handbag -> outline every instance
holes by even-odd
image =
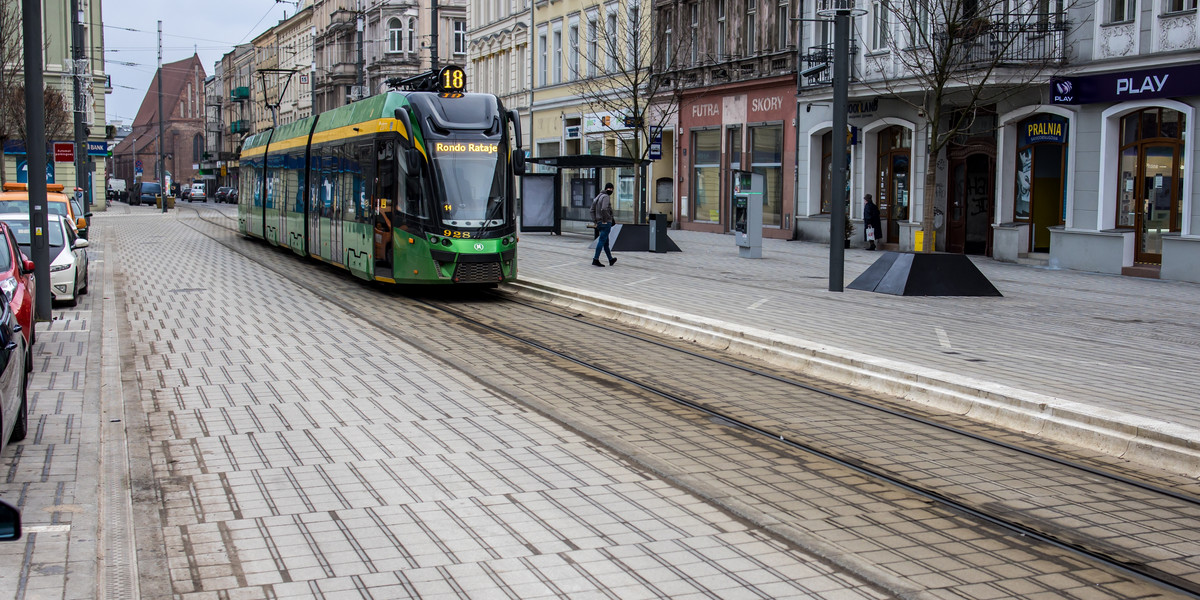
[[[868,241],[875,241],[876,237],[875,230],[873,226],[867,226],[866,229],[866,237]]]

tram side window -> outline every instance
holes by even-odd
[[[413,221],[426,219],[429,217],[428,208],[423,197],[420,171],[411,174],[407,168],[407,162],[404,158],[403,153],[397,153],[396,162],[399,166],[400,176],[396,178],[399,185],[397,200],[397,210]]]
[[[319,188],[321,200],[321,216],[325,218],[332,218],[336,187],[335,166],[336,157],[334,155],[332,147],[328,146],[321,149],[321,170]]]
[[[369,144],[358,145],[358,163],[360,171],[358,182],[357,222],[369,223],[372,215],[372,203],[375,192],[375,171],[373,145]]]
[[[294,179],[293,186],[295,190],[294,195],[293,211],[297,213],[304,213],[304,201],[303,203],[306,175],[305,166],[305,158],[303,153],[291,155],[290,158],[289,173],[293,175]]]
[[[341,168],[339,186],[343,221],[356,221],[356,207],[358,203],[358,185],[356,185],[360,177],[360,173],[353,147],[347,144],[338,147]]]

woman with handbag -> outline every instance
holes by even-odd
[[[871,193],[864,196],[865,203],[863,215],[866,240],[869,244],[867,250],[873,251],[876,250],[876,241],[881,234],[881,230],[880,213],[877,205],[873,201]]]

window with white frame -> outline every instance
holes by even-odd
[[[789,35],[791,23],[790,18],[790,0],[779,0],[776,11],[776,50],[782,50],[787,48],[790,42]]]
[[[587,17],[587,74],[588,78],[595,77],[597,73],[598,53],[598,15],[594,12],[590,12]]]
[[[1108,0],[1108,23],[1116,23],[1130,21],[1134,20],[1137,0]]]
[[[579,37],[580,33],[578,16],[573,16],[569,18],[568,27],[568,55],[567,59],[569,80],[576,80],[579,76],[579,52],[580,54]]]
[[[547,30],[545,26],[539,27],[537,40],[538,46],[537,50],[538,56],[538,86],[543,86],[547,85],[548,77],[548,49]]]
[[[618,63],[617,59],[619,51],[618,36],[619,29],[617,15],[615,7],[610,8],[606,16],[606,24],[604,32],[607,52],[606,63],[606,71],[609,73],[615,73],[618,69],[617,65]]]
[[[642,65],[643,60],[640,55],[642,50],[641,45],[641,37],[640,8],[636,3],[631,3],[627,12],[627,20],[626,31],[628,42],[628,56],[627,65],[632,69]]]
[[[726,58],[726,53],[727,26],[726,7],[726,0],[717,0],[717,37],[716,41],[717,51],[717,60],[722,61]]]
[[[907,28],[910,47],[928,47],[930,38],[931,22],[930,0],[910,0],[910,9],[909,13],[914,17],[907,22]]]
[[[1193,10],[1197,9],[1197,0],[1167,0],[1167,12],[1179,12]]]
[[[412,53],[416,52],[416,38],[417,22],[415,17],[410,17],[407,21],[406,33],[407,43],[407,52]]]
[[[557,84],[562,83],[562,67],[563,63],[562,48],[562,24],[560,20],[552,25],[552,33],[553,49],[552,60],[553,64],[552,69],[553,83]]]
[[[888,48],[890,28],[889,0],[872,0],[872,50],[884,50]]]
[[[747,0],[745,26],[745,54],[752,57],[757,51],[757,39],[756,35],[758,23],[757,22],[757,0]]]
[[[689,36],[690,58],[690,66],[696,66],[699,62],[699,12],[698,3],[694,2],[690,6],[690,25]]]
[[[663,45],[663,49],[661,54],[662,60],[662,67],[669,70],[672,66],[672,56],[674,36],[673,17],[673,12],[668,9],[663,11],[665,24],[662,41]]]
[[[464,55],[467,51],[466,22],[462,20],[454,20],[453,24],[454,54],[459,55]]]
[[[403,32],[401,20],[398,18],[392,18],[387,21],[388,37],[389,42],[388,47],[388,52],[393,53],[399,53],[403,51]]]

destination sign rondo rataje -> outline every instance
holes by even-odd
[[[494,154],[498,152],[498,143],[476,142],[451,142],[439,141],[434,143],[434,150],[438,153],[477,153]]]

